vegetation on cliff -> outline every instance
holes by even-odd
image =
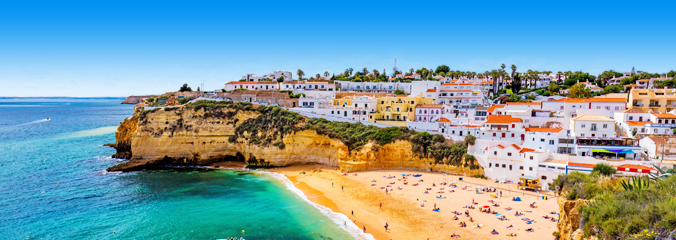
[[[384,145],[397,140],[406,140],[412,142],[412,151],[423,158],[434,158],[435,162],[458,166],[462,165],[464,155],[466,160],[464,166],[472,169],[479,168],[474,163],[472,155],[466,155],[467,150],[465,142],[448,144],[442,135],[432,135],[426,132],[417,132],[404,127],[395,127],[381,128],[373,126],[367,126],[361,123],[333,122],[322,118],[318,119],[307,119],[299,114],[274,106],[270,107],[262,106],[254,107],[251,103],[226,101],[219,102],[202,100],[188,104],[184,106],[195,111],[204,110],[204,119],[209,117],[227,119],[229,124],[238,124],[238,120],[234,118],[238,111],[254,111],[260,113],[258,116],[246,119],[236,127],[235,135],[228,138],[229,142],[235,142],[241,138],[246,139],[249,144],[264,146],[272,145],[284,149],[283,137],[296,131],[313,130],[322,135],[339,140],[348,147],[349,151],[358,150],[371,141],[377,144],[370,150],[377,151],[377,145]],[[473,142],[474,138],[469,138],[467,142]]]
[[[671,234],[676,236],[676,197],[676,175],[663,179],[653,180],[643,177],[635,177],[631,180],[624,177],[615,177],[607,175],[608,171],[603,166],[590,174],[586,174],[575,171],[566,175],[562,174],[549,185],[551,189],[558,190],[559,194],[564,194],[568,200],[583,199],[590,200],[580,207],[584,223],[583,230],[587,236],[593,235],[605,239],[660,239],[659,235],[666,237]]]

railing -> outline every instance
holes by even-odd
[[[660,104],[649,104],[649,107],[660,107]]]
[[[407,120],[397,119],[386,119],[380,118],[382,119],[375,119],[375,121],[400,121],[404,122]]]
[[[646,126],[649,127],[676,127],[676,124],[666,123],[647,123]]]

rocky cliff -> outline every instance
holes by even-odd
[[[147,96],[131,96],[127,97],[124,101],[120,102],[123,104],[135,104],[140,103],[142,99],[151,97],[153,96],[149,95]]]
[[[559,197],[557,200],[560,210],[559,222],[557,223],[558,231],[561,240],[571,240],[573,239],[578,240],[582,238],[582,231],[579,227],[582,216],[578,209],[580,205],[584,204],[586,200],[581,199],[573,200],[566,200],[565,197]]]
[[[237,134],[237,127],[247,120],[254,118],[261,113],[254,111],[230,111],[227,118],[211,113],[207,113],[202,109],[196,111],[189,108],[179,107],[138,112],[123,121],[116,132],[116,145],[117,152],[113,157],[130,159],[130,161],[109,168],[108,171],[126,171],[147,168],[162,164],[187,165],[203,165],[223,161],[243,161],[250,165],[275,166],[286,166],[296,164],[321,164],[333,167],[339,167],[344,171],[357,171],[373,169],[412,169],[437,171],[465,175],[483,174],[483,170],[435,164],[433,158],[419,158],[412,150],[412,143],[407,140],[397,140],[381,146],[371,142],[357,150],[350,151],[342,141],[318,134],[315,130],[296,131],[282,137],[283,145],[270,145],[252,144],[242,137],[232,142],[231,137]]]

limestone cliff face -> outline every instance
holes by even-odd
[[[146,96],[130,96],[126,98],[123,102],[120,103],[124,104],[136,104],[141,102],[142,100],[142,99],[151,97],[153,96],[150,95]]]
[[[230,142],[229,138],[236,134],[236,129],[239,124],[250,118],[255,118],[260,113],[252,111],[239,111],[231,120],[214,117],[204,117],[204,112],[181,108],[168,108],[147,113],[140,112],[125,120],[118,128],[116,135],[118,152],[114,157],[130,159],[128,162],[109,168],[110,171],[123,171],[140,169],[160,164],[177,164],[203,165],[221,161],[243,161],[255,165],[284,166],[296,164],[321,164],[333,167],[339,167],[344,171],[357,171],[375,169],[391,169],[395,168],[406,169],[430,170],[464,175],[483,174],[483,169],[472,170],[462,167],[435,165],[433,159],[415,157],[410,142],[401,140],[375,148],[373,143],[369,143],[357,151],[349,152],[348,147],[339,140],[318,134],[312,130],[298,131],[283,137],[284,149],[272,145],[264,146],[250,144],[241,137],[235,142]]]
[[[557,224],[559,235],[562,240],[576,239],[580,239],[582,235],[581,229],[578,229],[582,217],[578,207],[587,201],[582,199],[572,200],[567,200],[563,197],[559,197],[557,200],[560,210],[559,222]]]

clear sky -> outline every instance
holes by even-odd
[[[0,96],[70,96],[79,97],[157,94],[177,90],[184,82],[195,88],[203,81],[207,90],[222,88],[224,83],[237,80],[247,73],[265,74],[277,70],[288,70],[295,73],[300,68],[308,75],[325,72],[338,73],[348,68],[391,71],[396,57],[399,69],[430,67],[446,64],[453,70],[481,72],[497,68],[501,63],[517,65],[518,70],[585,71],[597,74],[605,70],[630,71],[633,65],[638,70],[663,73],[676,68],[676,18],[673,13],[675,1],[368,1],[169,1],[40,1],[0,1]]]

